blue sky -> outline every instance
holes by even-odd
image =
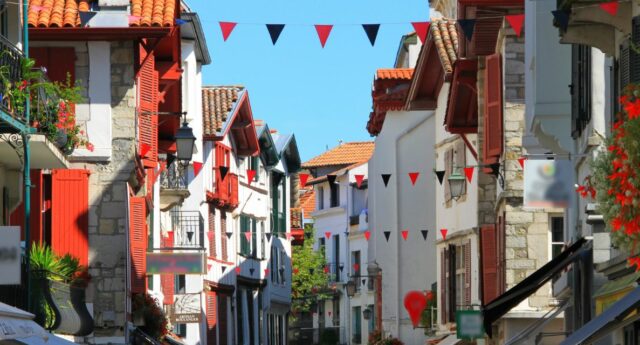
[[[372,140],[365,128],[371,108],[371,86],[376,68],[392,67],[402,35],[412,31],[411,21],[428,21],[428,0],[240,0],[226,1],[208,0],[188,0],[189,6],[200,15],[213,62],[204,69],[204,85],[229,85],[242,84],[248,88],[254,118],[266,120],[270,127],[283,132],[295,133],[303,162],[338,144],[338,140],[351,141]],[[326,46],[323,50],[312,24],[335,24]],[[372,48],[360,24],[371,24],[382,23],[376,45]],[[272,45],[266,26],[268,24],[287,24],[276,45]],[[218,21],[239,22],[229,39],[223,43]]]

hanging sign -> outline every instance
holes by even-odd
[[[575,192],[573,184],[574,178],[572,164],[570,160],[562,160],[558,159],[550,160],[540,160],[528,159],[524,161],[524,206],[537,208],[546,207],[568,207],[572,196]]]
[[[21,266],[20,227],[14,226],[0,226],[0,285],[21,285]]]
[[[483,317],[481,311],[477,310],[457,310],[456,313],[456,319],[457,339],[470,339],[483,338],[484,336]]]
[[[163,252],[159,253],[147,253],[147,274],[206,274],[205,258],[204,253],[186,253]]]
[[[170,315],[170,320],[172,324],[187,323],[199,323],[201,320],[201,293],[189,293],[187,294],[178,294],[174,295],[174,303]]]

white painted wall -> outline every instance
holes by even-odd
[[[398,337],[406,343],[416,344],[425,342],[424,332],[419,329],[413,330],[407,311],[403,307],[404,294],[412,290],[428,290],[436,280],[436,259],[434,230],[436,226],[436,212],[435,197],[437,180],[433,174],[435,166],[433,148],[436,136],[435,129],[438,124],[432,111],[418,111],[414,112],[390,111],[386,117],[384,126],[380,134],[376,137],[374,154],[369,162],[369,219],[372,232],[371,240],[374,245],[370,246],[369,253],[378,263],[382,271],[383,306],[382,317],[384,332]],[[415,186],[412,186],[407,173],[416,171],[422,172]],[[380,174],[392,174],[388,187],[384,186]],[[421,229],[429,229],[430,233],[427,241],[422,240]],[[403,241],[401,234],[402,229],[409,229],[409,240]],[[390,241],[386,241],[383,231],[391,231]]]

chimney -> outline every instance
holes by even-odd
[[[129,27],[130,4],[130,0],[97,0],[97,8],[92,9],[97,13],[87,22],[86,26],[91,27]]]

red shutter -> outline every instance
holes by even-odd
[[[440,299],[441,323],[445,324],[447,320],[447,315],[446,310],[447,300],[446,295],[447,277],[446,272],[448,267],[447,264],[447,251],[444,247],[441,253],[441,263],[440,286]]]
[[[33,47],[29,49],[30,57],[35,60],[35,67],[43,67],[47,69],[47,76],[51,81],[66,84],[68,75],[70,77],[71,85],[74,85],[75,81],[75,63],[76,59],[75,48],[71,47]]]
[[[217,323],[218,319],[217,314],[217,297],[216,292],[212,291],[208,291],[206,294],[206,309],[207,331],[207,344],[217,344]]]
[[[504,212],[498,219],[498,225],[496,239],[497,237],[497,271],[498,287],[497,289],[499,295],[506,291],[505,263],[505,240],[506,228],[505,219],[506,213]]]
[[[59,255],[63,255],[69,253],[80,260],[80,264],[86,266],[88,263],[88,218],[89,208],[88,197],[89,193],[88,188],[88,183],[89,171],[78,169],[70,169],[68,170],[52,170],[52,177],[51,248]]]
[[[162,292],[164,296],[163,304],[168,305],[173,305],[174,301],[175,283],[175,278],[173,274],[161,274],[161,282]],[[167,237],[162,237],[162,248],[174,248],[174,231],[169,231]]]
[[[467,244],[464,245],[464,252],[465,258],[464,256],[465,272],[465,304],[470,307],[471,303],[471,247],[471,240],[469,240]]]
[[[211,204],[209,204],[208,225],[209,247],[209,255],[214,258],[217,258],[217,249],[216,247],[217,243],[216,239],[217,235],[215,231],[215,207]]]
[[[31,180],[32,184],[31,195],[31,211],[30,215],[31,237],[33,242],[41,243],[45,242],[42,219],[44,214],[48,211],[50,214],[50,200],[44,200],[42,190],[43,192],[43,175],[41,170],[31,170]],[[22,201],[17,208],[10,214],[7,225],[20,226],[21,228],[21,240],[24,240],[25,235],[24,223],[25,219],[24,208],[24,204]]]
[[[483,300],[483,304],[486,305],[498,296],[497,278],[497,263],[496,240],[496,226],[493,224],[481,226],[481,241],[482,251],[481,255],[482,269],[482,280]]]
[[[484,112],[484,135],[483,156],[484,164],[492,164],[498,162],[503,150],[503,104],[501,54],[494,54],[486,57],[484,88],[485,105]]]
[[[219,304],[218,309],[220,317],[218,322],[219,326],[218,325],[219,333],[219,340],[218,345],[228,345],[227,324],[227,295],[219,295],[218,297]]]
[[[144,197],[130,197],[129,226],[129,242],[131,265],[130,271],[131,293],[144,293],[146,290],[146,262],[147,240],[146,205],[146,201]]]
[[[227,247],[228,238],[226,234],[227,230],[226,217],[226,212],[222,211],[221,212],[221,252],[222,260],[226,262],[228,258]]]
[[[141,46],[140,51],[140,59],[142,64],[140,67],[138,78],[138,96],[139,100],[138,117],[139,143],[138,153],[142,151],[141,147],[144,143],[151,148],[145,155],[143,159],[145,167],[155,168],[158,160],[158,92],[159,88],[158,83],[159,74],[155,69],[155,57],[153,52],[147,53]]]

